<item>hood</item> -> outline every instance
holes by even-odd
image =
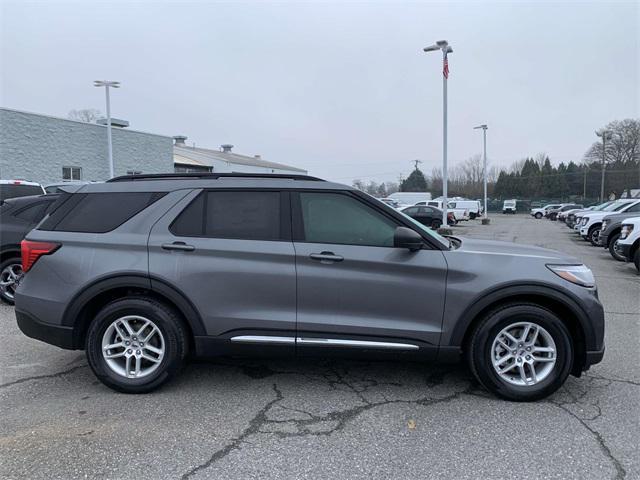
[[[523,257],[538,258],[542,261],[551,263],[568,264],[583,264],[576,258],[561,252],[536,246],[518,244],[510,242],[474,239],[468,238],[460,238],[461,244],[458,250],[469,253],[502,256]]]

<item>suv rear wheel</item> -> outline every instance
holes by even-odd
[[[86,351],[90,367],[101,382],[112,389],[126,393],[145,393],[154,390],[177,374],[183,365],[187,354],[188,344],[186,330],[179,315],[171,308],[151,298],[143,297],[129,297],[111,302],[102,308],[91,324],[86,339]]]
[[[483,386],[498,396],[512,401],[533,401],[546,397],[554,392],[563,384],[570,372],[572,364],[573,352],[571,337],[566,327],[558,317],[550,311],[535,304],[510,304],[489,312],[478,324],[470,339],[467,350],[467,359],[474,375]]]
[[[10,305],[14,305],[14,296],[18,281],[22,273],[21,257],[12,257],[0,263],[0,299],[4,302]]]

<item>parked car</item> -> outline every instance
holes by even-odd
[[[557,209],[552,210],[550,209],[548,214],[548,218],[553,221],[560,220],[564,221],[564,215],[567,211],[580,209],[585,208],[580,204],[566,204],[561,207]]]
[[[85,349],[92,372],[107,386],[124,393],[150,392],[177,374],[188,355],[203,356],[238,354],[322,355],[359,353],[377,358],[417,358],[440,361],[465,358],[479,382],[500,397],[523,402],[543,398],[557,390],[570,374],[578,375],[604,357],[604,316],[592,272],[576,258],[552,250],[504,242],[442,236],[354,188],[300,175],[212,174],[133,175],[83,187],[78,193],[61,195],[54,210],[22,242],[24,274],[15,293],[17,323],[26,335],[68,349]]]
[[[505,214],[509,214],[507,213],[515,214],[517,210],[517,200],[506,200],[503,202],[502,213]]]
[[[532,208],[530,211],[530,215],[534,216],[536,219],[540,219],[544,216],[545,216],[546,211],[550,209],[560,207],[561,204],[549,204],[539,208]]]
[[[640,216],[623,219],[620,238],[618,242],[618,247],[628,261],[634,262],[636,269],[640,274]]]
[[[630,200],[618,200],[609,205],[601,211],[591,211],[583,216],[579,228],[580,235],[594,246],[598,246],[598,238],[602,224],[602,220],[609,212],[628,213],[638,211],[640,208],[640,200],[628,199]]]
[[[13,304],[17,282],[22,273],[20,243],[28,232],[42,219],[58,197],[58,195],[39,195],[33,196],[17,197],[3,201],[0,206],[0,300],[9,304]]]
[[[591,211],[604,211],[607,207],[616,201],[608,201],[601,204],[594,206],[589,207],[579,211],[575,212],[568,216],[567,225],[574,230],[579,234],[579,230],[582,217],[586,214]]]
[[[21,180],[0,180],[0,202],[8,199],[29,196],[38,195],[46,193],[42,186],[39,183]]]
[[[436,230],[442,226],[442,222],[443,214],[442,210],[429,206],[410,206],[401,210],[401,212],[426,226]],[[447,211],[447,222],[450,226],[456,223],[454,215],[452,211]]]
[[[620,261],[624,261],[628,260],[620,250],[618,245],[621,233],[623,220],[625,220],[630,217],[630,214],[636,214],[633,212],[626,213],[609,214],[602,219],[602,225],[598,237],[598,245],[608,250],[614,259]],[[640,211],[640,206],[630,208],[630,210],[636,210]]]
[[[452,212],[455,219],[455,223],[458,223],[460,221],[468,221],[470,218],[468,209],[462,208],[457,208],[453,206],[452,202],[447,202],[447,212]],[[425,201],[419,202],[414,205],[418,206],[425,205],[434,207],[438,209],[443,210],[443,200],[432,200],[430,201]]]

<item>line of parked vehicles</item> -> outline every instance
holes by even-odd
[[[395,198],[382,198],[381,201],[407,215],[422,224],[433,229],[437,229],[442,226],[443,208],[443,200],[436,199],[432,199],[421,200],[417,197],[402,198],[402,202]],[[455,225],[462,221],[472,220],[480,217],[484,214],[484,210],[480,201],[455,197],[447,202],[447,221],[448,225]]]
[[[631,198],[608,201],[598,205],[588,207],[578,204],[567,203],[563,204],[550,204],[540,208],[531,209],[530,214],[537,219],[547,218],[552,221],[560,221],[594,246],[606,249],[615,260],[633,262],[640,274],[640,199]]]

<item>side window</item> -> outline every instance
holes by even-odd
[[[628,209],[626,212],[640,212],[640,203],[638,203]]]
[[[280,240],[280,218],[280,192],[258,191],[210,191],[207,195],[205,206],[205,236],[209,237],[260,240]]]
[[[411,207],[406,209],[402,212],[408,215],[414,215],[418,213],[419,212],[419,208],[417,207]]]
[[[184,209],[174,221],[170,227],[170,231],[176,236],[200,236],[214,238],[245,239],[256,240],[281,240],[280,192],[244,191],[213,191],[203,192]]]
[[[392,247],[396,225],[393,221],[357,199],[345,194],[313,192],[300,192],[300,203],[303,225],[304,238],[306,242],[335,244]]]
[[[32,223],[40,220],[44,215],[45,210],[47,206],[47,202],[40,202],[22,209],[13,216],[27,222]]]

